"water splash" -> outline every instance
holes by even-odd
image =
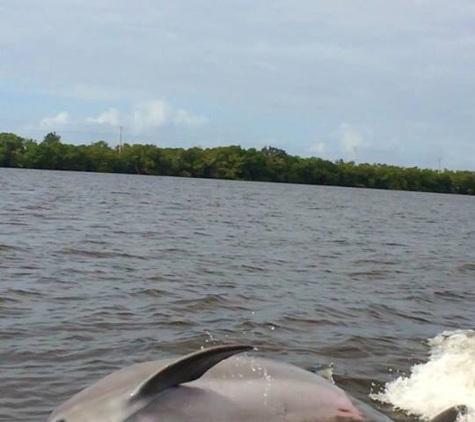
[[[459,417],[459,422],[475,422],[475,331],[471,330],[444,331],[427,342],[431,351],[427,362],[413,366],[409,375],[400,377],[386,384],[384,392],[370,395],[372,398],[391,405],[410,414],[416,415],[423,419],[428,420],[451,406],[463,404],[470,408],[467,414]]]

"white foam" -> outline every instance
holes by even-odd
[[[435,416],[439,413],[452,406],[461,404],[469,407],[469,412],[459,418],[459,422],[475,422],[475,330],[458,330],[444,332],[429,340],[430,354],[427,362],[413,366],[409,375],[400,377],[386,384],[384,392],[370,395],[372,398],[390,404],[397,408],[427,420]]]

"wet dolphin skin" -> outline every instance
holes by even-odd
[[[316,374],[286,363],[240,354],[253,348],[246,345],[232,345],[211,347],[177,359],[140,363],[115,372],[77,394],[53,411],[47,422],[271,422],[392,422],[386,416],[353,398],[331,382]],[[447,416],[436,422],[454,422],[457,412],[447,412]]]

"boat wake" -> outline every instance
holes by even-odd
[[[468,409],[466,413],[458,417],[459,422],[475,422],[475,330],[456,330],[454,331],[446,331],[429,340],[430,354],[427,362],[415,365],[411,369],[410,374],[398,378],[386,384],[382,392],[375,394],[371,394],[371,398],[390,405],[409,414],[417,416],[424,420],[429,420],[449,407],[459,405],[466,405]]]

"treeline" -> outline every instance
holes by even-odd
[[[24,138],[8,133],[0,133],[0,167],[6,167],[120,173],[261,181],[297,183],[400,190],[406,190],[464,194],[475,194],[475,172],[463,171],[442,171],[414,168],[405,168],[381,164],[357,164],[340,160],[334,162],[315,157],[305,158],[290,155],[281,149],[270,147],[266,147],[259,150],[253,148],[245,149],[238,146],[217,147],[204,149],[196,147],[187,149],[177,148],[160,148],[154,145],[128,145],[112,148],[104,141],[78,146],[62,143],[60,137],[55,133],[48,133],[41,142]]]

